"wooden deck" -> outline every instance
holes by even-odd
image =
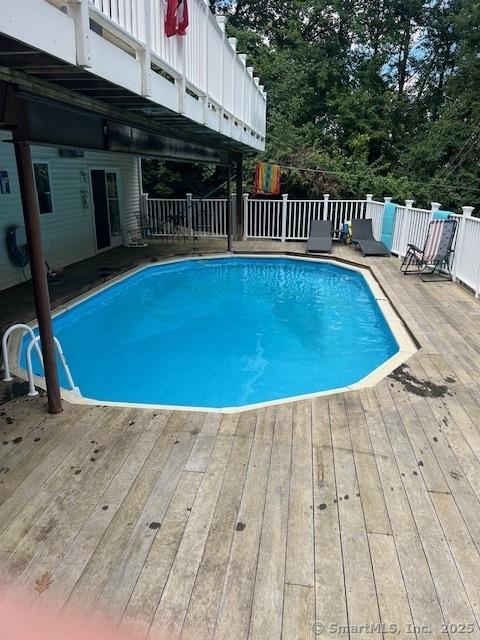
[[[396,258],[371,259],[373,272],[423,347],[408,363],[374,388],[232,415],[70,406],[59,417],[45,414],[45,399],[9,398],[10,388],[0,386],[0,571],[26,594],[54,606],[107,610],[114,621],[144,637],[190,640],[305,640],[328,635],[341,638],[376,638],[394,633],[402,638],[480,638],[480,306],[470,293],[454,283],[425,284],[415,277],[401,277]],[[50,587],[39,595],[34,583],[48,573]],[[337,255],[359,259],[353,249],[339,248]]]

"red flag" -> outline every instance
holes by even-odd
[[[167,6],[165,22],[165,32],[167,37],[170,37],[174,35],[185,36],[186,34],[186,30],[189,24],[187,0],[167,0]]]

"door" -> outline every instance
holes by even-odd
[[[105,249],[110,246],[110,229],[108,204],[105,171],[96,169],[91,171],[92,197],[93,201],[97,250]]]
[[[122,236],[120,206],[119,186],[117,173],[115,170],[91,169],[91,175],[92,193],[94,212],[97,251],[110,247],[117,246],[122,243]]]

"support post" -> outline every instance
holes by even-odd
[[[192,209],[193,205],[192,202],[193,198],[193,194],[191,193],[186,193],[187,205],[187,209],[186,224],[187,228],[189,231],[189,235],[192,236],[194,235],[193,226],[193,213]]]
[[[282,203],[282,208],[281,231],[281,241],[284,242],[286,241],[287,218],[288,202],[288,194],[283,194],[282,197],[283,202]]]
[[[227,168],[227,192],[226,196],[227,198],[226,205],[227,227],[227,248],[228,252],[232,252],[232,226],[231,187],[231,165],[229,164]]]
[[[431,202],[431,208],[432,216],[434,212],[439,210],[441,205],[441,203],[435,202]]]
[[[243,238],[246,239],[248,238],[249,228],[248,216],[249,214],[249,194],[244,192],[243,197]]]
[[[240,155],[237,160],[236,165],[236,204],[235,208],[236,212],[236,221],[237,223],[235,231],[236,239],[239,240],[242,236],[244,232],[244,229],[242,229],[243,223],[243,216],[241,215],[243,202],[243,157]]]
[[[61,397],[55,355],[55,349],[51,316],[51,311],[45,263],[42,244],[40,219],[30,147],[27,142],[15,142],[14,144],[25,226],[26,232],[37,318],[42,348],[48,400],[48,409],[50,413],[57,414],[62,411]]]

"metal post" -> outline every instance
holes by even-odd
[[[30,148],[29,144],[24,142],[15,142],[14,144],[23,211],[27,240],[36,310],[43,355],[44,367],[48,400],[48,409],[50,413],[57,414],[62,411],[62,407],[56,362],[50,303],[45,263],[42,244],[40,220]]]
[[[243,218],[242,214],[243,208],[243,157],[240,155],[237,160],[236,167],[236,208],[235,206],[236,214],[236,221],[237,223],[235,231],[236,235],[236,239],[241,239],[243,234]]]
[[[231,192],[231,166],[229,163],[227,170],[227,184],[226,205],[227,227],[227,251],[230,252],[232,251],[232,229]]]

